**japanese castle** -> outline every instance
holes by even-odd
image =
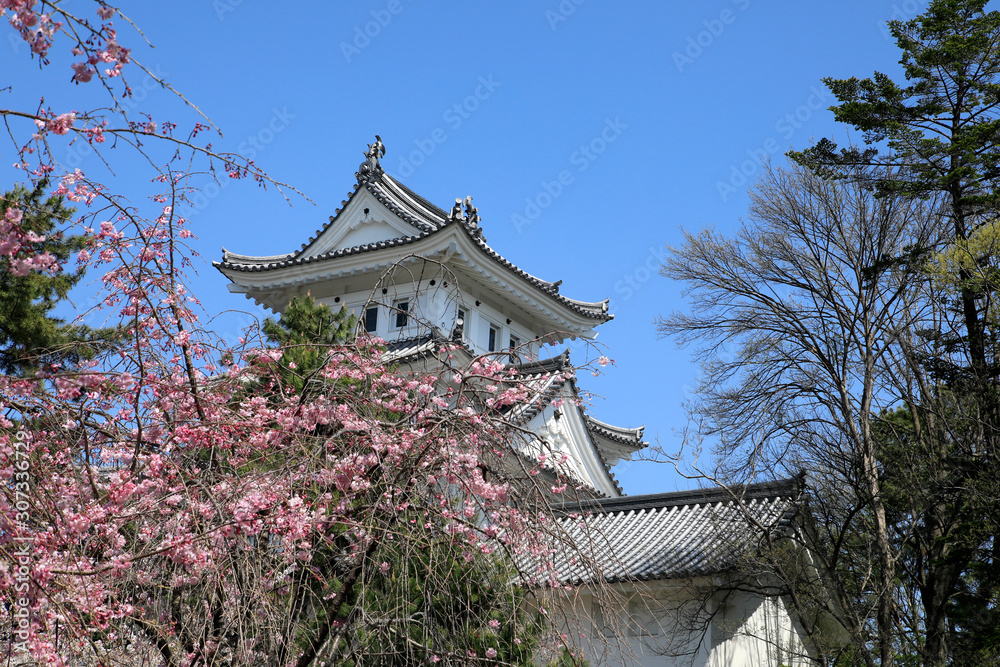
[[[522,376],[532,376],[537,399],[517,417],[554,452],[566,454],[568,474],[582,491],[579,502],[563,506],[567,531],[603,535],[598,572],[583,572],[572,562],[558,563],[563,581],[580,591],[564,612],[590,644],[584,655],[591,663],[706,667],[811,664],[798,621],[781,600],[746,592],[711,604],[708,622],[695,633],[679,627],[676,611],[693,589],[736,575],[739,550],[753,547],[746,520],[771,531],[790,535],[804,487],[800,478],[734,489],[716,489],[626,497],[611,468],[646,446],[642,429],[610,425],[591,416],[580,402],[568,351],[548,359],[538,359],[546,347],[571,339],[594,339],[596,327],[611,320],[607,301],[589,302],[563,296],[560,281],[550,282],[521,270],[488,245],[471,197],[456,200],[448,211],[433,204],[387,174],[379,163],[386,150],[377,135],[355,175],[356,184],[329,221],[296,251],[270,256],[247,256],[223,250],[223,259],[214,265],[231,281],[229,289],[278,314],[294,297],[309,294],[318,302],[353,312],[364,330],[384,340],[395,359],[412,367],[435,363],[434,354],[446,340],[457,343],[468,357],[492,353],[506,356]],[[587,601],[589,585],[615,586],[625,602],[617,614],[631,623],[625,647],[611,647],[600,640],[607,635],[608,609],[578,614],[575,604]],[[590,517],[584,527],[575,516]]]
[[[625,428],[607,424],[589,415],[581,405],[575,381],[566,377],[571,368],[568,351],[551,359],[537,360],[544,344],[557,344],[569,338],[594,339],[596,326],[612,319],[607,300],[587,303],[560,294],[561,281],[550,282],[526,273],[488,246],[472,198],[457,199],[450,211],[437,207],[384,172],[379,161],[385,150],[378,137],[358,170],[353,191],[326,224],[297,251],[281,255],[247,256],[225,251],[216,267],[232,281],[228,288],[279,314],[294,296],[309,294],[318,302],[353,312],[366,330],[387,342],[394,357],[411,364],[434,353],[446,339],[460,343],[470,357],[488,353],[502,353],[518,364],[521,376],[533,376],[539,399],[519,420],[546,442],[553,454],[566,454],[569,476],[592,496],[610,498],[624,495],[610,469],[644,446],[642,428]]]

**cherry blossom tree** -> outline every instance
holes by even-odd
[[[270,347],[254,329],[231,348],[201,324],[197,299],[184,288],[193,231],[177,212],[190,193],[186,182],[196,162],[201,170],[290,191],[240,155],[217,153],[202,139],[215,128],[201,116],[185,132],[167,119],[133,118],[118,100],[129,95],[129,71],[145,71],[119,37],[117,25],[132,25],[123,12],[100,1],[73,14],[66,3],[0,0],[0,8],[43,67],[68,52],[73,85],[103,87],[109,94],[105,110],[1,109],[25,185],[47,180],[79,210],[75,228],[86,240],[75,261],[101,276],[97,304],[124,336],[118,346],[68,368],[48,362],[29,377],[0,376],[0,635],[5,643],[0,654],[7,664],[235,665],[408,664],[418,661],[470,664],[524,664],[538,644],[562,651],[573,641],[543,620],[548,593],[567,594],[549,564],[556,545],[568,549],[547,509],[551,498],[573,491],[550,456],[543,472],[529,445],[533,439],[511,416],[519,405],[539,400],[531,381],[489,354],[462,366],[448,344],[437,350],[439,372],[410,374],[390,364],[379,341],[366,338],[324,344],[305,381],[295,381],[286,349]],[[60,168],[54,146],[85,141],[109,164],[123,151],[144,158],[160,191],[150,204],[137,204],[79,170]],[[11,203],[0,222],[0,258],[12,273],[61,271],[54,256],[32,252],[40,239],[21,226],[26,212]],[[165,147],[166,159],[157,163],[155,146]]]

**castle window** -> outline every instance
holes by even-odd
[[[464,308],[458,306],[457,310],[455,324],[455,329],[461,332],[461,340],[466,340],[466,332],[469,324],[466,318],[466,312]]]
[[[402,328],[406,326],[408,322],[409,303],[408,300],[397,301],[393,306],[395,311],[395,328]]]
[[[487,348],[489,352],[494,352],[498,350],[499,342],[501,335],[500,327],[491,324],[489,327]]]
[[[378,324],[378,307],[376,306],[366,308],[364,316],[364,323],[365,331],[371,333],[376,332]]]
[[[511,335],[509,339],[509,345],[510,353],[509,357],[510,363],[517,363],[519,360],[519,353],[518,348],[520,344],[520,340],[518,337]]]

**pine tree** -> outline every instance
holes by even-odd
[[[318,304],[309,295],[294,297],[282,313],[278,321],[268,317],[263,326],[263,331],[268,340],[283,349],[284,354],[280,362],[282,375],[286,385],[293,387],[301,395],[321,367],[331,346],[342,344],[353,338],[356,318],[343,307],[335,314],[328,305]]]
[[[947,313],[934,329],[911,332],[935,351],[919,359],[933,382],[924,389],[922,399],[907,405],[909,430],[894,422],[887,446],[900,442],[921,446],[924,455],[908,469],[906,483],[898,487],[909,500],[926,495],[908,546],[914,549],[914,577],[921,582],[923,664],[983,664],[977,654],[1000,651],[1000,639],[995,632],[982,633],[982,627],[996,627],[1000,592],[1000,525],[995,516],[1000,459],[1000,338],[996,309],[998,251],[996,221],[1000,208],[1000,13],[986,10],[988,0],[932,0],[924,13],[909,21],[893,21],[888,25],[899,47],[906,83],[898,83],[879,71],[870,78],[824,79],[839,102],[831,108],[837,120],[863,132],[866,146],[840,149],[828,138],[790,157],[821,175],[860,181],[877,193],[934,202],[948,231],[939,246],[911,248],[906,256],[881,258],[869,268],[871,277],[894,263],[922,270],[938,287]],[[881,610],[879,622],[885,628],[893,622],[890,608]]]
[[[41,367],[56,364],[72,364],[82,359],[93,357],[98,347],[114,338],[112,330],[98,330],[79,324],[68,324],[63,319],[53,316],[52,312],[84,275],[84,268],[68,269],[66,265],[70,257],[85,247],[87,241],[83,236],[66,234],[62,229],[75,212],[59,197],[45,195],[47,183],[43,180],[31,191],[19,186],[3,195],[0,201],[0,219],[10,207],[22,210],[21,226],[25,232],[32,232],[45,239],[28,245],[27,251],[36,255],[48,252],[57,259],[62,268],[55,273],[31,272],[26,275],[16,275],[10,269],[10,259],[0,259],[0,372],[17,375],[32,375]]]

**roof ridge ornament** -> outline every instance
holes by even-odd
[[[456,198],[454,204],[449,213],[448,222],[463,222],[475,236],[482,237],[482,230],[480,226],[481,219],[478,213],[478,209],[472,205],[472,196],[468,195],[463,201],[461,198]]]
[[[468,225],[474,229],[478,229],[479,227],[480,217],[478,213],[478,209],[472,206],[472,196],[468,195],[464,200],[465,214],[465,220]]]
[[[451,209],[449,215],[449,221],[457,221],[462,220],[462,202],[461,198],[456,198],[454,206]]]
[[[374,143],[368,145],[368,150],[364,153],[366,160],[360,165],[357,173],[355,174],[359,184],[363,184],[369,182],[383,172],[379,159],[385,155],[385,148],[380,136],[376,133]]]

